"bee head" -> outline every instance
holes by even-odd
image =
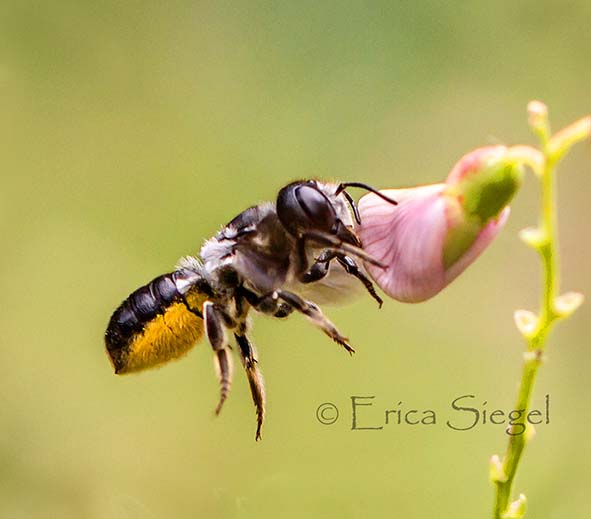
[[[355,219],[360,224],[360,219],[355,202],[346,190],[349,187],[360,187],[370,191],[393,204],[397,203],[366,184],[354,182],[341,183],[337,185],[327,184],[321,184],[314,180],[303,180],[291,183],[281,189],[278,195],[276,207],[279,219],[287,231],[292,235],[297,237],[309,231],[319,231],[338,236],[344,241],[358,245],[358,240],[352,231],[353,224],[350,212],[347,207],[348,202]]]
[[[294,182],[282,188],[277,196],[277,214],[282,224],[288,232],[294,236],[298,236],[310,230],[315,230],[333,234],[336,230],[339,220],[336,210],[328,196],[320,189],[318,183],[312,180]]]

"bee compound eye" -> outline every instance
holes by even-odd
[[[284,228],[291,234],[296,236],[303,231],[313,229],[327,232],[331,232],[337,220],[336,213],[329,200],[318,188],[315,182],[309,181],[300,181],[288,185],[281,189],[278,195],[276,208],[278,217]]]
[[[335,223],[336,217],[335,211],[331,204],[330,200],[320,191],[317,188],[310,185],[300,185],[296,191],[296,198],[302,211],[305,216],[306,223],[305,227],[309,227],[320,230],[330,231]],[[302,224],[305,222],[297,222]]]

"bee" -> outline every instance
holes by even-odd
[[[347,339],[323,313],[318,305],[299,294],[306,292],[332,298],[336,287],[350,289],[355,284],[362,286],[381,307],[382,301],[363,267],[363,262],[386,267],[365,252],[354,228],[361,220],[356,205],[347,188],[356,187],[370,191],[393,204],[397,203],[368,185],[359,182],[325,183],[315,180],[299,180],[280,189],[275,202],[267,202],[248,208],[233,219],[213,237],[205,241],[198,257],[187,256],[180,260],[174,271],[157,277],[131,294],[112,315],[105,335],[106,349],[116,374],[126,374],[154,367],[183,356],[205,335],[212,349],[220,387],[219,399],[214,413],[219,414],[230,390],[233,372],[230,339],[232,334],[248,381],[257,416],[256,440],[260,439],[265,413],[265,391],[255,346],[250,338],[250,310],[281,319],[295,311],[301,314],[349,353],[354,352]]]

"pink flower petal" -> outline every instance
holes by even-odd
[[[365,268],[384,292],[391,297],[400,301],[414,303],[426,300],[437,294],[457,277],[481,254],[503,227],[511,210],[506,207],[496,219],[491,220],[480,232],[473,243],[456,262],[445,270],[443,260],[443,247],[450,225],[458,225],[448,198],[443,194],[446,184],[435,184],[414,188],[385,190],[381,192],[400,202],[395,206],[372,194],[362,197],[358,204],[362,223],[357,229],[365,250],[388,267],[384,269],[366,263]]]
[[[506,146],[489,146],[476,149],[463,156],[455,165],[444,183],[405,189],[385,190],[381,192],[400,202],[396,206],[371,193],[362,197],[359,203],[361,221],[358,231],[364,250],[387,267],[383,268],[365,264],[367,271],[385,293],[395,299],[405,302],[420,302],[434,296],[464,271],[486,248],[505,224],[509,214],[508,204],[521,182],[522,171],[511,161]]]
[[[371,265],[366,265],[368,272],[384,292],[394,299],[405,302],[420,302],[432,297],[445,287],[447,283],[443,265],[442,250],[447,231],[446,206],[445,198],[440,195],[444,188],[444,183],[408,189],[384,190],[383,193],[399,202],[397,207],[372,194],[362,197],[358,204],[362,222],[358,230],[365,251],[389,267],[384,269]]]

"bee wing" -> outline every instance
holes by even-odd
[[[358,295],[364,294],[364,287],[356,278],[346,272],[344,268],[334,260],[330,265],[328,275],[317,281],[305,284],[301,283],[295,284],[289,288],[303,297],[323,306],[332,305],[343,305],[353,301]]]

